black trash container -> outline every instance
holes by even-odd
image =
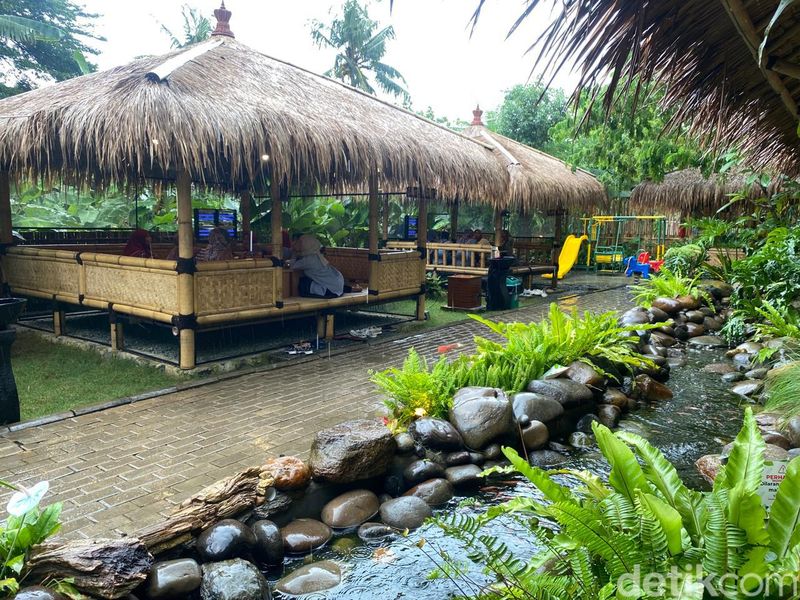
[[[487,281],[487,310],[506,310],[511,308],[512,298],[507,286],[506,280],[509,275],[511,267],[516,263],[516,258],[512,256],[490,259],[489,261]]]

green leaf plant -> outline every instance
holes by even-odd
[[[434,520],[437,526],[464,546],[468,557],[495,577],[495,584],[475,590],[475,598],[563,600],[593,600],[597,598],[653,599],[756,598],[772,599],[797,598],[800,558],[800,458],[789,462],[770,510],[763,505],[759,492],[765,465],[765,444],[749,407],[726,464],[722,467],[710,492],[690,490],[681,480],[674,466],[644,438],[629,432],[613,432],[597,422],[593,426],[599,448],[611,468],[607,484],[590,473],[568,469],[547,471],[531,466],[511,448],[502,449],[514,468],[533,483],[539,494],[530,498],[516,498],[477,517],[460,513]],[[510,519],[534,540],[539,549],[531,558],[520,558],[483,529],[496,518]]]

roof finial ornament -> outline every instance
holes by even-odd
[[[222,0],[220,8],[214,11],[214,15],[217,20],[216,28],[214,30],[211,35],[214,36],[225,36],[235,38],[229,24],[232,13],[226,9],[224,0]]]
[[[482,121],[482,116],[483,112],[480,108],[479,103],[473,111],[473,119],[471,123],[472,126],[484,126],[484,123]]]

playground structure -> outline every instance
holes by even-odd
[[[627,266],[626,258],[638,256],[645,251],[656,261],[662,261],[666,248],[666,217],[661,215],[598,215],[581,219],[582,223],[583,233],[589,240],[585,257],[585,267],[600,272],[622,272]]]
[[[566,239],[559,254],[558,263],[557,279],[561,279],[570,272],[577,262],[582,244],[588,240],[588,236],[584,235],[577,237],[573,235],[569,235]],[[545,278],[552,279],[554,275],[548,273],[541,276]]]

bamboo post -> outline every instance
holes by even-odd
[[[271,239],[272,255],[274,259],[278,261],[277,265],[282,265],[283,258],[282,245],[282,194],[280,181],[276,175],[272,173],[270,179],[270,193],[272,202],[271,217]],[[275,293],[276,305],[279,308],[283,306],[284,293],[283,286],[283,277],[281,272],[281,276],[276,278],[276,289]]]
[[[12,222],[10,199],[10,178],[7,170],[0,172],[0,244],[13,244]]]
[[[334,314],[318,314],[316,318],[317,320],[317,336],[328,341],[332,340],[334,336]]]
[[[53,327],[55,336],[62,336],[66,334],[66,327],[65,312],[63,306],[56,301],[53,306]]]
[[[454,200],[450,206],[450,241],[455,242],[458,236],[457,232],[458,226],[458,219],[459,205],[458,200]]]
[[[111,341],[111,348],[113,352],[124,350],[124,331],[123,324],[119,319],[117,314],[113,309],[109,311],[109,317]]]
[[[494,217],[494,245],[498,247],[500,246],[501,233],[503,228],[503,211],[496,207]]]
[[[421,321],[425,319],[425,295],[424,286],[426,278],[427,254],[428,208],[427,195],[427,190],[422,189],[418,201],[418,212],[417,243],[420,254],[420,286],[422,290],[417,299],[416,316],[416,320]]]
[[[196,363],[195,342],[195,326],[192,322],[195,317],[194,300],[194,277],[192,272],[183,272],[191,269],[179,269],[178,278],[178,308],[179,318],[178,325],[180,349],[180,369],[193,369]],[[181,263],[192,261],[194,254],[194,246],[192,220],[191,180],[188,171],[180,170],[176,179],[177,195],[178,233],[178,255]]]
[[[382,220],[381,237],[385,246],[386,242],[388,241],[389,223],[389,218],[390,206],[388,194],[383,195],[382,210]]]
[[[240,203],[239,210],[241,217],[241,226],[243,250],[247,252],[251,250],[250,244],[251,222],[251,199],[249,191],[243,191],[240,196]]]
[[[563,210],[559,207],[555,212],[554,237],[552,256],[552,263],[557,266],[561,247],[563,235]]]
[[[378,180],[377,171],[373,169],[370,173],[368,182],[369,190],[369,216],[368,220],[369,226],[368,240],[369,264],[369,281],[368,286],[371,294],[374,292],[379,293],[378,282],[380,274],[378,240]]]

